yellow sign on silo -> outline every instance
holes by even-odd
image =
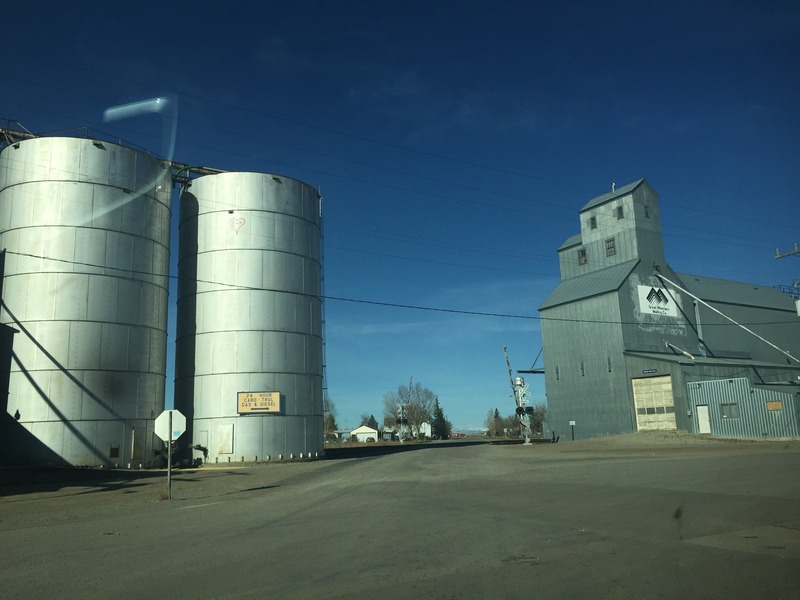
[[[237,392],[238,414],[264,413],[281,413],[281,396],[279,392]]]

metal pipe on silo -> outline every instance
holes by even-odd
[[[181,195],[178,275],[179,279],[176,356],[175,405],[192,424],[191,442],[208,448],[214,460],[246,455],[280,456],[323,451],[322,420],[322,320],[320,232],[320,196],[310,185],[287,177],[256,173],[220,173],[194,178]]]
[[[1,322],[20,330],[14,340],[7,411],[19,415],[19,425],[27,432],[9,452],[27,462],[98,466],[131,463],[153,464],[153,418],[163,410],[166,365],[167,305],[171,181],[169,165],[155,157],[117,144],[92,139],[43,137],[21,140],[0,152],[0,247],[7,249]]]

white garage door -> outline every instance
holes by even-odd
[[[655,377],[632,379],[633,391],[637,420],[637,427],[638,431],[653,430],[676,430],[675,408],[670,375]]]

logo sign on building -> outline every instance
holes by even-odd
[[[652,286],[645,286],[639,285],[638,290],[640,313],[651,314],[662,316],[677,317],[678,311],[676,303],[672,295],[663,288]]]
[[[238,414],[250,414],[281,413],[281,396],[279,392],[237,392]]]

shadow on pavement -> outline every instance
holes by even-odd
[[[0,497],[35,493],[54,492],[71,487],[85,487],[93,489],[78,491],[79,494],[120,490],[139,487],[150,484],[156,479],[165,478],[165,471],[139,470],[117,470],[59,467],[0,467]]]
[[[325,459],[330,460],[374,457],[401,452],[421,450],[444,449],[489,444],[505,443],[520,444],[520,440],[504,440],[500,442],[481,439],[479,440],[454,440],[427,442],[409,442],[402,444],[397,443],[387,444],[368,444],[358,443],[349,445],[333,446],[326,446],[325,453]]]

